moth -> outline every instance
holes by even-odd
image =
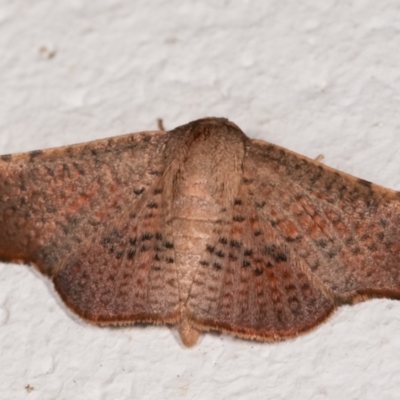
[[[85,320],[99,325],[146,323],[177,325],[183,343],[187,346],[195,345],[201,331],[217,330],[248,339],[271,341],[293,337],[318,325],[331,315],[338,306],[376,297],[400,298],[400,200],[399,193],[356,178],[264,141],[249,139],[234,123],[222,118],[204,118],[168,131],[143,132],[58,148],[13,155],[3,155],[0,159],[0,260],[30,264],[53,281],[56,290],[66,305]]]

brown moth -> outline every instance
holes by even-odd
[[[32,264],[53,280],[56,290],[67,305],[85,320],[102,325],[144,323],[177,324],[183,342],[187,347],[195,344],[201,331],[218,330],[249,339],[268,341],[290,338],[314,327],[326,319],[338,306],[375,297],[400,298],[400,198],[398,193],[342,173],[272,144],[250,139],[234,124],[223,118],[205,118],[169,131],[145,132],[42,151],[2,156],[0,160],[0,260]]]

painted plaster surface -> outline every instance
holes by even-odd
[[[276,143],[313,158],[323,153],[326,165],[400,191],[400,30],[400,5],[396,0],[339,2],[289,1],[164,1],[132,2],[99,0],[95,2],[37,0],[33,2],[0,0],[0,154],[65,145],[130,132],[155,129],[157,118],[163,118],[166,127],[171,128],[203,116],[222,116],[230,118],[250,136]],[[342,308],[324,324],[312,332],[292,340],[273,344],[249,342],[222,335],[206,334],[193,349],[183,348],[175,331],[167,327],[142,326],[118,328],[101,328],[83,323],[64,306],[48,280],[26,266],[0,264],[0,399],[8,399],[243,399],[397,399],[400,387],[400,301],[376,300]]]

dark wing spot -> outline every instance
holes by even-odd
[[[273,264],[269,261],[268,260],[265,264],[265,267],[268,268],[272,268],[273,266]]]
[[[261,253],[265,255],[270,255],[274,254],[276,250],[276,246],[273,244],[269,244],[271,245],[266,245],[261,249]]]
[[[322,176],[322,167],[320,166],[318,166],[316,171],[314,175],[310,178],[310,182],[313,186],[319,178]]]
[[[145,190],[145,188],[143,187],[139,189],[134,189],[134,193],[137,195],[141,195]]]
[[[157,232],[155,236],[157,240],[162,240],[162,234],[159,232]]]
[[[85,171],[83,167],[83,166],[76,162],[73,162],[73,165],[80,175],[85,175]]]
[[[143,142],[147,143],[151,142],[151,136],[147,135],[141,135],[141,140],[143,140]]]
[[[111,242],[111,238],[107,236],[108,237],[104,237],[100,240],[100,244],[104,246],[105,245],[109,244]]]
[[[242,243],[236,240],[231,240],[230,242],[230,246],[236,248],[240,248],[242,244]]]
[[[222,268],[221,264],[217,263],[213,263],[213,268],[217,270],[221,270]]]
[[[286,236],[285,239],[286,241],[290,243],[293,242],[301,240],[301,236],[293,237]]]
[[[153,237],[154,236],[150,233],[146,232],[142,234],[140,238],[141,241],[147,241],[152,239]]]
[[[238,257],[234,254],[233,253],[229,253],[229,259],[233,261],[237,261]]]
[[[240,215],[235,215],[233,218],[233,221],[238,222],[242,222],[246,219],[242,216]]]
[[[377,237],[381,242],[383,240],[385,235],[384,236],[384,232],[380,232],[376,235]]]
[[[2,155],[1,158],[2,160],[7,162],[11,160],[11,155],[9,154],[5,154],[7,155]]]
[[[332,250],[328,251],[327,255],[329,258],[333,258],[337,255],[337,251],[335,250]]]
[[[323,248],[325,248],[327,245],[327,241],[324,239],[319,239],[321,240],[316,240],[315,243],[316,243],[318,247]]]
[[[206,246],[206,250],[210,253],[212,254],[214,252],[215,248],[214,246],[207,244]]]
[[[224,258],[225,256],[225,254],[220,250],[219,250],[214,254],[220,258]]]
[[[380,224],[384,227],[388,226],[387,225],[387,220],[383,218],[380,219]]]
[[[148,208],[153,209],[157,209],[158,207],[158,203],[157,203],[154,201],[150,201],[147,205]]]
[[[351,236],[347,236],[349,237],[346,237],[344,241],[346,245],[350,245],[350,244],[354,243],[354,238]]]
[[[132,259],[135,255],[136,253],[135,249],[129,249],[127,253],[127,257],[128,259]]]
[[[244,183],[242,184],[248,185],[254,182],[254,181],[253,179],[243,178],[242,182]]]
[[[369,245],[367,245],[367,247],[369,250],[374,252],[377,251],[378,247],[377,247],[376,243],[372,243]]]
[[[33,161],[36,157],[42,154],[44,152],[41,150],[36,150],[29,153],[29,161]]]
[[[219,238],[219,243],[225,245],[229,242],[228,241],[227,238],[223,237]]]
[[[120,251],[115,254],[116,259],[118,259],[122,258],[122,257],[124,253],[124,251]]]
[[[274,256],[275,261],[278,262],[286,262],[287,260],[287,255],[285,253],[281,252],[277,252]]]

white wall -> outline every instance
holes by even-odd
[[[263,0],[241,1],[132,1],[110,0],[56,2],[51,0],[13,1],[0,0],[0,154],[62,145],[130,132],[156,128],[156,118],[163,117],[167,129],[203,116],[225,116],[237,123],[249,136],[265,139],[311,157],[324,153],[326,164],[400,191],[400,4],[397,0],[331,1]],[[273,344],[261,344],[208,333],[192,350],[183,348],[174,330],[166,327],[100,328],[83,323],[69,312],[59,299],[50,282],[28,267],[0,264],[0,399],[7,399],[233,399],[398,399],[400,387],[400,301],[376,300],[342,308],[327,322],[312,332],[295,339]]]

